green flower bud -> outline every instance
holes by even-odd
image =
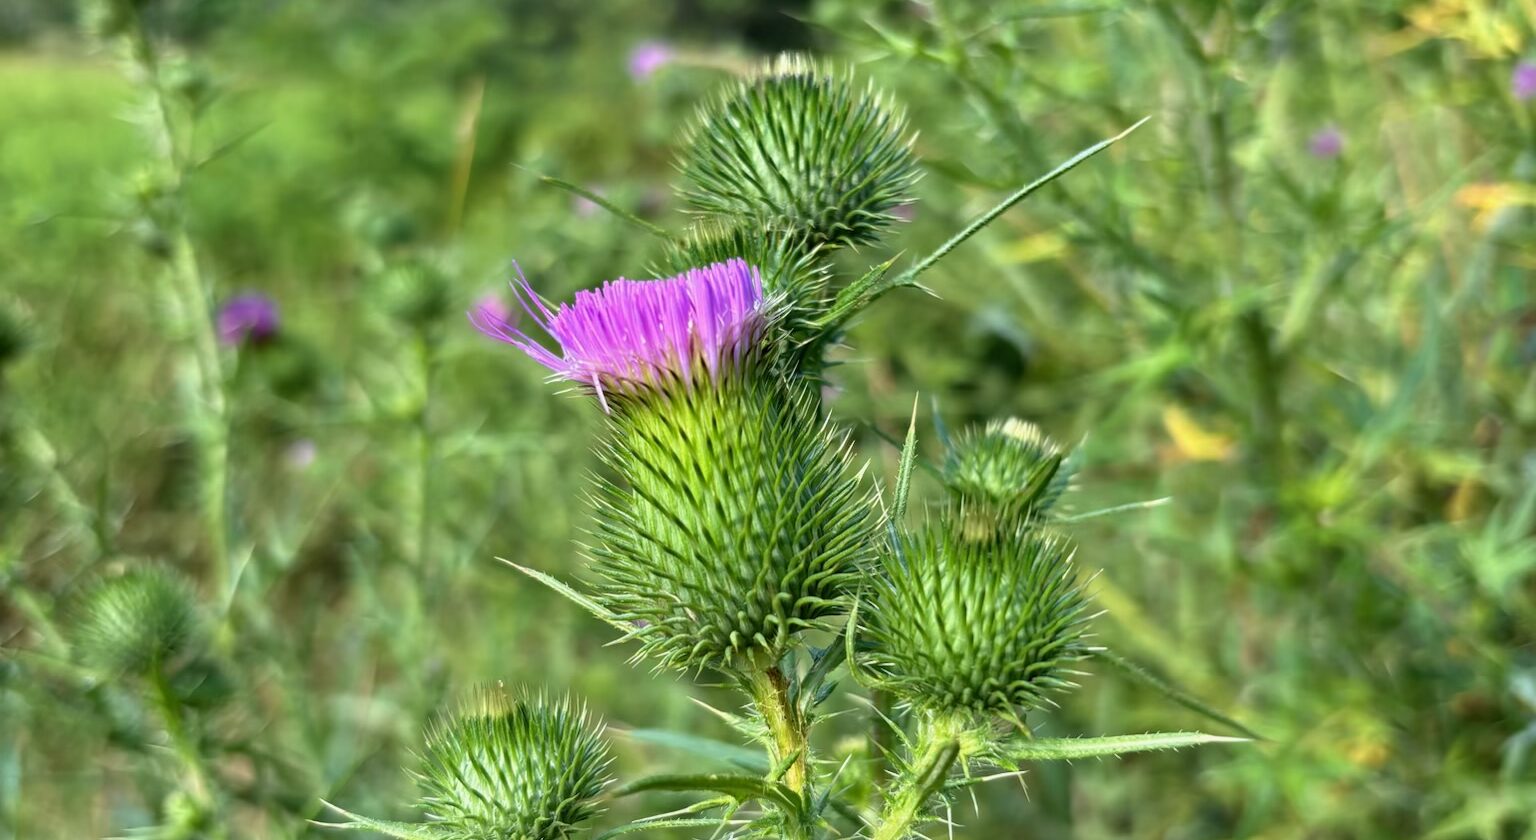
[[[946,456],[942,478],[953,498],[961,505],[964,533],[969,539],[985,539],[998,532],[1006,532],[1026,520],[1041,518],[1069,487],[1075,468],[1063,450],[1034,424],[1015,418],[989,423],[983,431],[968,433],[955,440]]]
[[[1090,653],[1084,640],[1088,601],[1073,571],[1070,546],[1061,538],[1022,528],[999,540],[983,542],[962,538],[951,525],[939,524],[900,539],[899,549],[883,556],[884,574],[877,580],[859,617],[861,629],[873,646],[865,661],[876,680],[912,706],[943,715],[966,712],[1009,715],[1043,705],[1048,692],[1069,688],[1070,665]]]
[[[82,601],[76,636],[80,655],[87,664],[107,672],[145,674],[192,648],[199,634],[199,623],[195,598],[191,586],[179,576],[167,569],[152,567],[140,567],[98,584]]]
[[[586,710],[568,701],[535,697],[513,698],[500,688],[485,688],[471,695],[459,713],[429,728],[419,779],[423,787],[423,804],[437,837],[470,840],[560,840],[569,836],[575,826],[598,813],[594,801],[611,780],[608,771],[612,760],[599,724],[591,721]]]
[[[686,183],[680,192],[683,199],[699,214],[804,235],[817,244],[856,245],[874,241],[895,219],[891,209],[910,201],[918,173],[903,115],[872,89],[861,91],[848,79],[830,74],[800,56],[784,56],[701,111],[686,136],[679,168]]]
[[[754,659],[773,661],[792,645],[794,635],[847,611],[849,590],[861,579],[870,556],[874,522],[871,502],[849,470],[847,444],[820,420],[810,388],[776,377],[760,358],[716,380],[655,391],[615,412],[604,458],[623,483],[599,478],[597,545],[591,552],[599,602],[617,618],[632,623],[642,651],[665,667],[739,669]]]

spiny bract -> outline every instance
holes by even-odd
[[[594,800],[611,780],[608,771],[612,760],[600,726],[590,721],[586,710],[565,699],[552,700],[542,697],[511,697],[501,688],[484,688],[472,694],[459,713],[432,726],[427,733],[423,770],[419,773],[425,809],[437,836],[450,840],[561,840],[571,834],[573,827],[598,813]]]
[[[1011,530],[1026,520],[1037,520],[1048,512],[1070,485],[1074,469],[1065,452],[1034,424],[1015,418],[991,422],[981,431],[970,431],[954,440],[946,455],[942,478],[951,495],[961,505],[966,537],[976,539]]]
[[[81,658],[88,664],[108,672],[146,674],[152,668],[162,666],[188,650],[196,639],[199,629],[196,601],[190,585],[170,570],[156,567],[141,567],[98,583],[81,602],[77,641]]]
[[[877,577],[859,620],[867,639],[874,643],[866,661],[878,680],[906,702],[929,711],[1009,714],[1042,705],[1047,691],[1071,687],[1066,669],[1090,651],[1084,641],[1087,601],[1074,572],[1067,542],[1036,530],[1019,529],[1000,541],[978,542],[956,535],[952,526],[940,522],[899,540],[899,549],[883,554],[883,574]]]
[[[824,71],[802,57],[784,55],[713,103],[703,107],[687,135],[679,167],[686,183],[679,192],[697,213],[808,236],[812,242],[854,246],[874,241],[895,219],[890,210],[910,201],[918,172],[903,114],[872,89],[859,90],[849,79]]]
[[[787,346],[795,348],[813,336],[816,327],[815,319],[827,306],[830,272],[821,249],[803,234],[768,230],[704,219],[692,225],[686,234],[670,244],[657,273],[664,274],[683,271],[692,266],[720,263],[739,257],[760,271],[764,295],[774,302],[773,319]]]
[[[792,635],[847,610],[849,590],[867,570],[874,526],[870,503],[849,471],[846,443],[819,418],[811,389],[763,370],[767,361],[759,360],[739,373],[706,387],[658,392],[615,413],[604,460],[623,481],[600,479],[596,495],[599,544],[591,550],[599,601],[618,619],[632,624],[643,655],[678,669],[743,666],[752,657],[775,658],[789,647]]]

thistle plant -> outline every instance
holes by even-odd
[[[605,793],[609,756],[596,729],[571,704],[481,691],[460,714],[429,729],[418,773],[424,822],[396,824],[349,813],[340,825],[407,838],[565,838],[598,812],[597,800],[666,790],[700,795],[685,809],[615,827],[606,836],[650,829],[693,828],[740,837],[809,838],[856,835],[894,839],[915,836],[960,787],[979,782],[978,767],[1017,771],[1021,762],[1193,745],[1223,739],[1194,732],[1062,741],[1034,737],[1024,718],[1059,703],[1096,649],[1089,628],[1093,607],[1055,507],[1070,487],[1077,461],[1024,420],[1007,420],[956,437],[936,468],[946,492],[915,528],[906,515],[919,456],[914,415],[892,491],[883,494],[859,467],[845,431],[822,408],[820,374],[850,321],[891,289],[916,286],[919,275],[1013,204],[1112,142],[1100,143],[1007,198],[932,254],[899,273],[889,261],[843,281],[829,257],[836,250],[876,242],[911,196],[918,169],[904,118],[886,96],[793,55],[775,60],[703,108],[682,143],[680,192],[698,218],[661,248],[652,279],[614,278],[559,304],[548,304],[520,271],[512,289],[518,312],[497,304],[477,306],[468,317],[480,332],[521,352],[591,403],[607,422],[595,449],[604,469],[590,480],[591,537],[583,582],[573,585],[513,563],[613,627],[638,664],[737,687],[747,701],[742,712],[717,712],[765,752],[754,772],[664,774],[636,779]],[[871,729],[889,728],[902,746],[872,766],[834,769],[818,757],[816,732],[842,666],[873,693]],[[867,774],[871,796],[854,800],[843,780]]]

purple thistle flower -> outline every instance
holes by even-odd
[[[1315,157],[1320,159],[1329,160],[1336,158],[1342,153],[1344,142],[1344,136],[1341,130],[1335,125],[1328,125],[1315,133],[1309,141],[1308,146],[1309,152]]]
[[[278,305],[269,297],[256,293],[244,293],[230,298],[219,309],[216,316],[217,331],[221,342],[228,345],[265,342],[275,336],[279,327]]]
[[[713,380],[739,365],[761,336],[765,322],[761,273],[740,258],[689,270],[672,278],[652,280],[615,279],[594,290],[577,291],[574,301],[551,311],[521,275],[513,287],[523,310],[560,345],[558,356],[512,324],[482,308],[470,313],[470,321],[485,335],[515,346],[562,379],[591,386],[606,412],[610,409],[604,392],[635,394],[673,380],[690,385],[701,370]]]
[[[1536,99],[1536,62],[1525,60],[1516,64],[1511,75],[1511,88],[1513,96],[1517,101],[1526,102]]]
[[[628,62],[628,72],[635,81],[643,81],[672,61],[675,56],[673,49],[667,44],[657,41],[647,41],[639,44],[630,52]]]

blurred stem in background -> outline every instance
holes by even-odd
[[[128,16],[124,37],[148,91],[155,115],[151,127],[160,160],[155,182],[143,186],[146,216],[169,244],[169,265],[164,272],[168,309],[172,316],[171,335],[184,336],[189,348],[178,369],[180,389],[187,408],[189,429],[197,451],[198,499],[202,511],[209,559],[210,583],[221,616],[229,614],[237,586],[231,557],[228,486],[230,427],[225,390],[226,375],[216,336],[213,293],[199,266],[198,255],[187,228],[186,193],[188,181],[196,169],[191,143],[182,141],[163,74],[162,60],[141,8],[135,3],[122,3],[120,12]]]

